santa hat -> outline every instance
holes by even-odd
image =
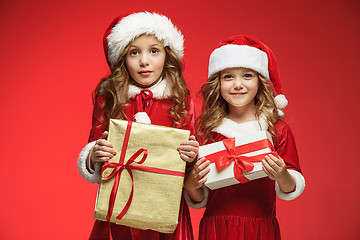
[[[147,12],[138,12],[140,13],[135,13],[125,16],[120,16],[114,19],[107,29],[104,35],[103,40],[105,55],[108,63],[110,67],[116,62],[119,56],[128,44],[134,40],[137,37],[143,34],[153,35],[167,47],[167,46],[174,50],[180,59],[183,57],[183,43],[184,41],[183,36],[176,26],[172,24],[170,19],[160,14]]]
[[[225,69],[228,68],[242,67],[251,69],[257,72],[270,82],[275,92],[275,101],[277,108],[282,109],[287,106],[288,102],[283,94],[281,85],[280,76],[275,57],[270,48],[254,37],[243,35],[236,35],[221,41],[217,48],[211,53],[209,64],[208,77]],[[280,115],[284,114],[280,111]]]

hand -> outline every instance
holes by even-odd
[[[267,175],[270,179],[275,180],[278,182],[280,189],[284,192],[290,192],[294,190],[295,188],[296,183],[294,178],[292,177],[288,171],[285,163],[281,157],[277,158],[270,154],[264,157],[266,158],[262,161],[263,166],[263,170]]]
[[[204,198],[205,197],[203,189],[201,188],[207,180],[208,179],[204,176],[211,171],[210,170],[209,166],[210,162],[204,158],[200,158],[195,164],[191,170],[191,171],[187,172],[185,176],[184,187],[188,194],[191,199],[195,202],[201,202]]]
[[[191,170],[192,171],[187,172],[185,176],[184,185],[185,189],[189,192],[191,192],[202,187],[207,180],[208,179],[204,176],[210,172],[209,164],[210,166],[210,161],[206,160],[206,158],[202,156],[195,164]]]
[[[177,149],[179,152],[180,156],[184,161],[188,162],[192,162],[195,160],[199,150],[199,144],[196,140],[194,135],[190,136],[189,141],[187,141],[180,143],[180,145]]]
[[[101,138],[97,140],[95,145],[94,146],[91,150],[90,154],[91,166],[93,168],[96,162],[105,162],[112,158],[116,155],[116,151],[111,143],[106,140],[108,135],[108,131],[104,131],[102,134]]]

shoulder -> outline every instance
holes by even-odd
[[[280,136],[287,133],[291,133],[291,130],[288,124],[283,120],[278,120],[275,124],[275,128],[277,132],[277,135],[281,135]]]
[[[279,145],[280,146],[285,146],[294,145],[295,147],[295,139],[293,134],[288,124],[283,120],[278,120],[275,125],[276,133],[276,141]]]
[[[212,132],[211,135],[214,140],[214,142],[222,141],[223,140],[228,138],[220,133],[214,132]]]

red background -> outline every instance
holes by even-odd
[[[1,81],[0,154],[1,160],[0,239],[86,239],[90,234],[97,185],[90,184],[80,177],[77,168],[77,156],[87,140],[90,128],[92,108],[91,94],[100,78],[108,73],[102,47],[102,33],[117,14],[146,10],[160,12],[171,18],[182,31],[185,37],[185,75],[193,98],[206,78],[208,56],[221,39],[236,34],[247,34],[256,36],[272,48],[277,58],[286,95],[290,105],[286,108],[287,120],[295,135],[307,186],[302,196],[291,202],[279,200],[277,211],[283,239],[360,239],[359,225],[360,201],[358,171],[360,167],[358,113],[360,105],[358,99],[360,86],[358,76],[360,48],[360,3],[355,0],[323,1],[309,0],[292,3],[285,1],[180,1],[174,2],[157,0],[147,1],[49,1],[1,0],[0,5],[0,56]],[[192,211],[196,236],[202,211]],[[201,110],[197,99],[197,113]]]

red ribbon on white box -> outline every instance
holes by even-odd
[[[252,171],[254,166],[253,162],[261,162],[265,156],[271,154],[278,158],[278,155],[269,139],[265,139],[253,142],[238,146],[235,146],[235,138],[231,138],[229,139],[225,139],[222,141],[226,149],[222,151],[216,152],[205,156],[206,159],[215,164],[215,165],[219,172],[232,163],[234,160],[234,175],[237,180],[241,183],[245,183],[250,180],[244,176],[243,171],[248,172]],[[271,148],[271,153],[260,154],[253,156],[242,156],[244,154],[260,150],[266,148]]]

